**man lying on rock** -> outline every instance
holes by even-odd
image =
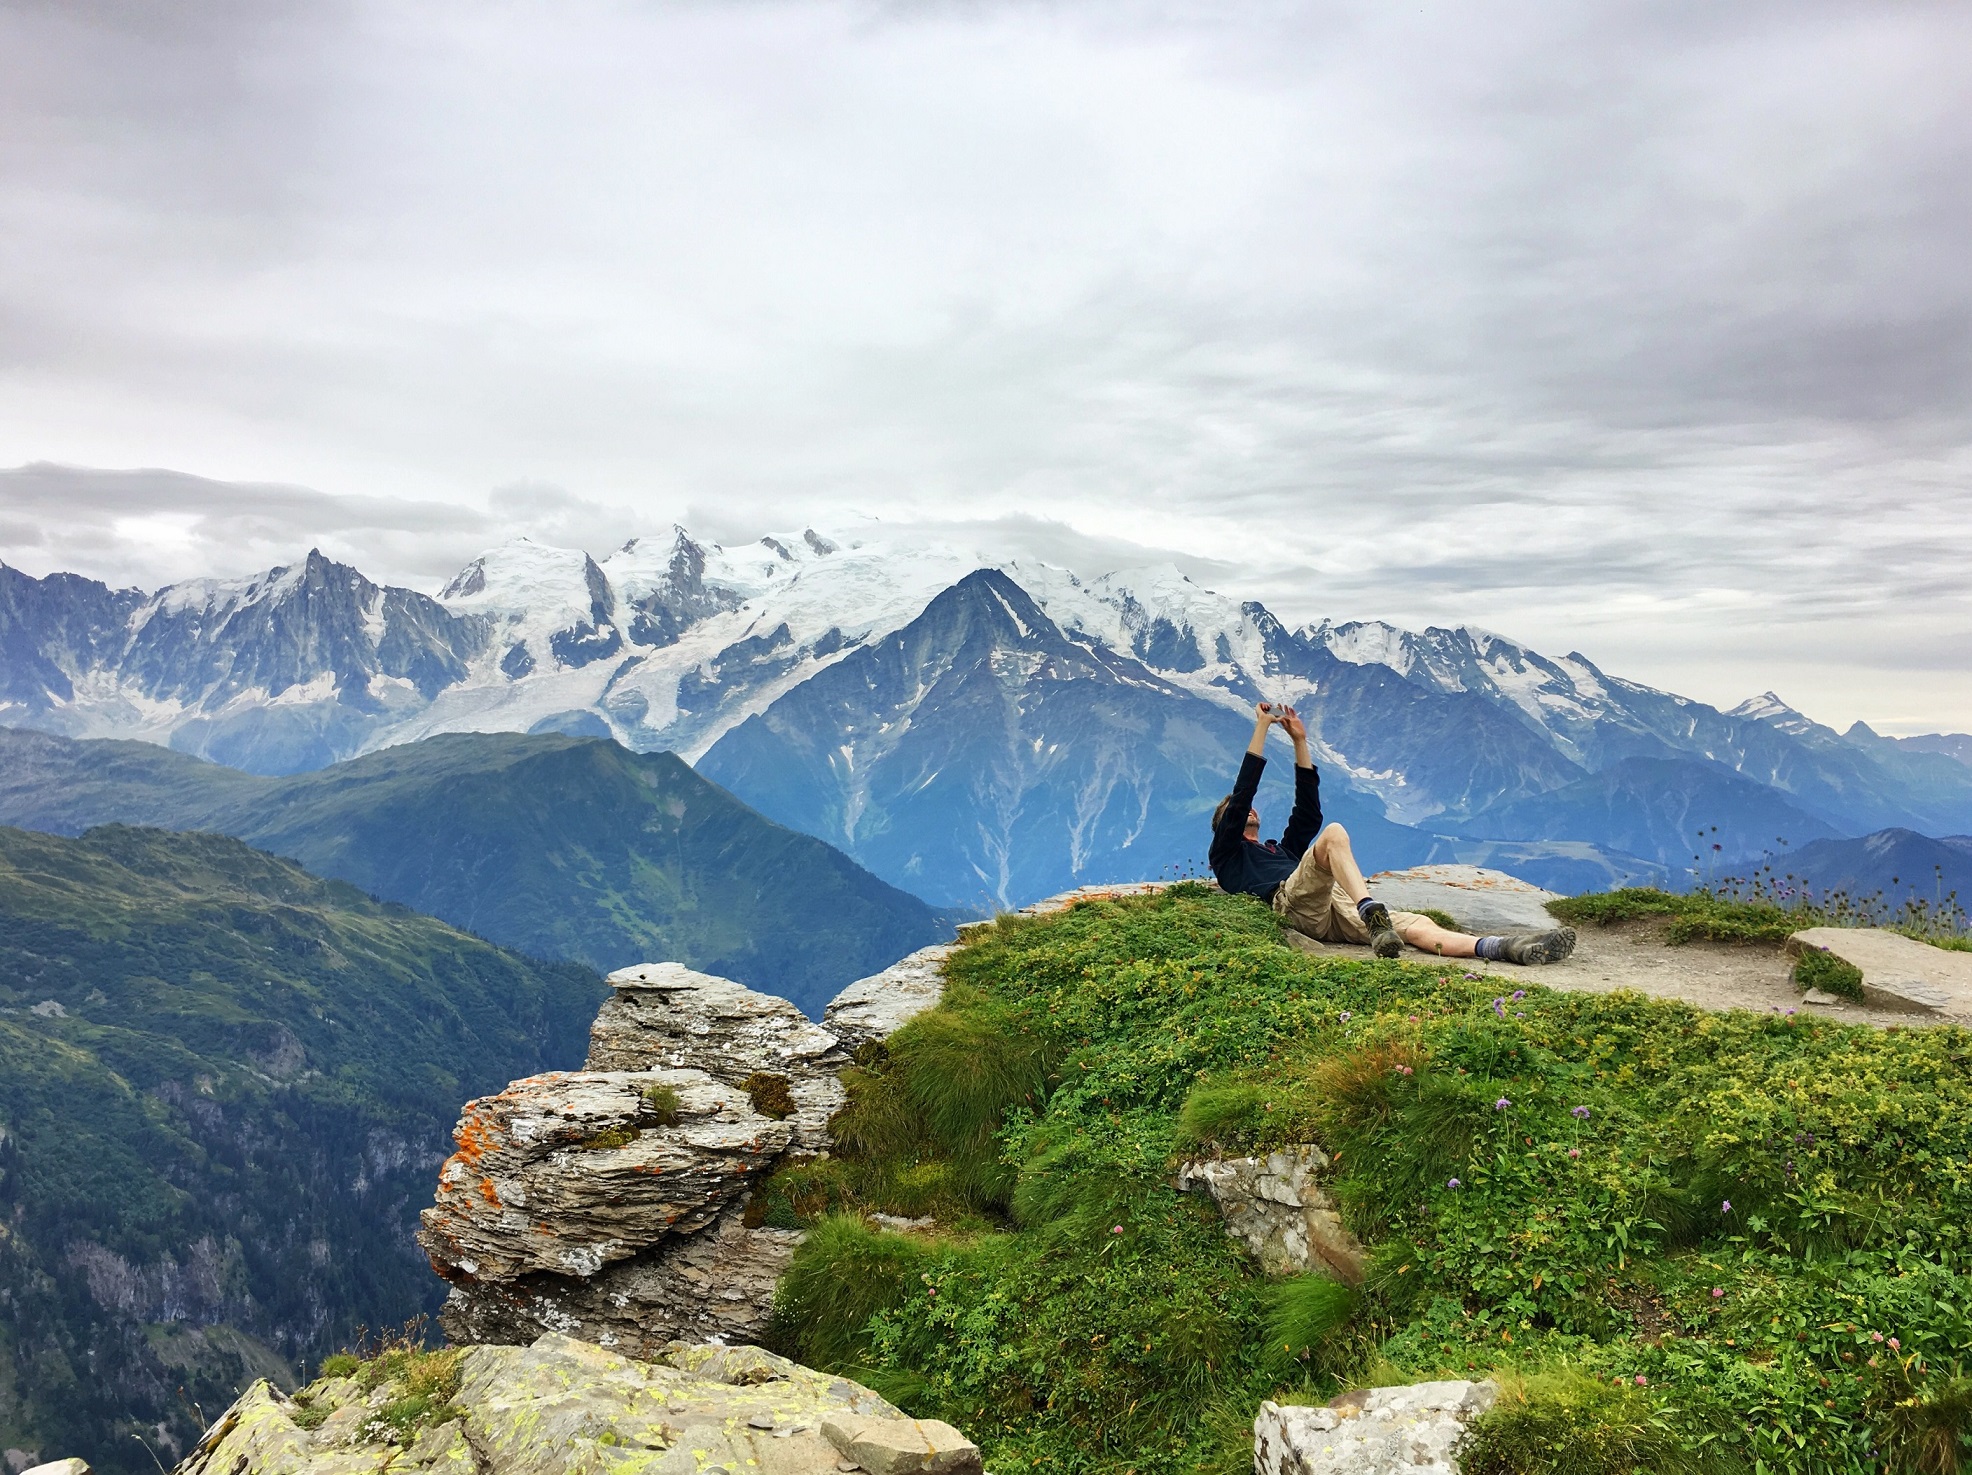
[[[1304,725],[1292,708],[1257,703],[1254,731],[1233,790],[1215,809],[1209,864],[1224,891],[1253,895],[1269,903],[1286,925],[1315,940],[1369,945],[1378,958],[1395,958],[1405,942],[1434,956],[1504,961],[1519,964],[1548,964],[1565,959],[1575,947],[1576,933],[1571,928],[1478,937],[1447,929],[1418,913],[1390,910],[1371,896],[1342,825],[1322,825],[1318,775],[1311,756]],[[1296,801],[1281,839],[1259,843],[1260,816],[1253,802],[1265,765],[1265,745],[1269,729],[1281,725],[1294,743]]]

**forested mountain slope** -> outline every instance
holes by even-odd
[[[73,839],[0,827],[0,1447],[86,1457],[99,1471],[152,1471],[142,1440],[169,1466],[245,1380],[317,1360],[363,1326],[383,1328],[435,1307],[443,1290],[411,1239],[461,1101],[533,1072],[579,1065],[603,984],[585,967],[532,961],[223,837],[109,826]]]
[[[917,898],[883,883],[826,843],[763,818],[669,753],[635,754],[606,739],[463,732],[399,746],[315,772],[278,778],[248,775],[143,743],[73,740],[0,729],[0,821],[67,834],[113,820],[225,832],[534,956],[572,959],[603,971],[643,961],[675,960],[782,995],[812,1011],[846,983],[948,934],[945,920]]]

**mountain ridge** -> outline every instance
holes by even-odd
[[[297,776],[254,776],[145,744],[81,741],[0,728],[0,821],[70,835],[113,819],[231,834],[297,859],[311,869],[531,954],[580,961],[599,971],[671,957],[817,1008],[841,986],[949,933],[949,920],[918,899],[883,883],[826,843],[767,821],[670,754],[633,754],[611,741],[554,735],[450,734]]]
[[[834,712],[822,749],[869,748],[872,712],[822,700],[842,662],[860,662],[982,569],[1016,586],[1064,639],[1128,664],[1170,712],[1120,725],[1093,716],[1075,737],[1120,753],[1141,774],[1167,770],[1157,739],[1181,713],[1241,714],[1257,699],[1301,707],[1338,811],[1393,822],[1393,858],[1420,858],[1415,833],[1535,846],[1609,843],[1589,832],[1538,840],[1480,835],[1474,824],[1635,758],[1723,765],[1838,836],[1902,827],[1929,834],[1972,830],[1972,767],[1955,754],[1956,734],[1913,743],[1817,725],[1768,693],[1728,712],[1610,674],[1576,651],[1553,659],[1476,624],[1411,631],[1371,620],[1288,627],[1259,604],[1212,592],[1166,564],[1084,578],[1068,569],[941,546],[833,541],[817,533],[726,548],[673,528],[668,536],[634,539],[602,558],[521,538],[478,556],[434,597],[377,585],[319,555],[246,581],[194,581],[145,596],[55,574],[38,581],[0,565],[0,721],[79,736],[134,735],[265,772],[296,771],[444,732],[480,729],[612,737],[638,752],[670,749],[731,779],[739,796],[787,823],[814,808],[782,795],[762,759],[734,760],[757,719],[784,702]],[[1072,823],[992,886],[981,848],[1021,857],[1024,819],[982,790],[952,818],[978,842],[967,857],[951,850],[913,885],[932,897],[1015,903],[1091,878]],[[1228,783],[1235,745],[1210,773],[1204,752],[1180,762],[1179,808]],[[1159,863],[1186,864],[1200,847],[1172,838]],[[1012,662],[1023,637],[1006,626],[1002,656]],[[837,839],[821,817],[799,826]],[[887,878],[916,876],[901,856]]]

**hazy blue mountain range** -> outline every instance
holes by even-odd
[[[643,960],[674,959],[781,994],[813,1012],[845,984],[951,932],[949,922],[916,897],[883,883],[826,843],[768,821],[668,753],[635,754],[610,741],[553,735],[455,734],[395,747],[311,773],[282,777],[251,775],[141,742],[68,740],[30,731],[0,729],[0,822],[70,834],[110,821],[220,831],[534,956],[576,960],[603,972]]]
[[[1891,829],[1862,837],[1820,840],[1775,857],[1771,864],[1776,876],[1790,877],[1814,894],[1825,896],[1840,892],[1862,902],[1881,892],[1880,905],[1891,910],[1909,901],[1920,901],[1935,909],[1954,899],[1961,910],[1972,910],[1972,836],[1927,837],[1907,830]]]
[[[1677,758],[1629,757],[1547,792],[1496,806],[1462,822],[1460,828],[1474,835],[1529,841],[1593,836],[1612,849],[1659,862],[1671,871],[1694,864],[1713,868],[1839,833],[1836,828],[1806,812],[1781,791],[1714,762]]]
[[[113,826],[73,839],[0,827],[0,1448],[84,1457],[98,1470],[138,1475],[182,1457],[212,1415],[255,1375],[286,1379],[356,1335],[434,1308],[444,1291],[411,1238],[462,1101],[526,1074],[578,1066],[604,985],[588,968],[532,961],[223,837]]]
[[[943,547],[835,543],[816,534],[725,549],[676,530],[598,558],[521,539],[477,558],[435,597],[382,587],[318,555],[245,581],[196,580],[150,594],[0,568],[0,721],[80,737],[138,737],[268,774],[292,773],[450,730],[607,734],[634,751],[675,750],[770,818],[831,840],[886,881],[945,904],[1014,905],[1065,885],[1200,863],[1204,817],[1226,785],[1251,700],[1292,701],[1309,717],[1331,812],[1359,827],[1373,867],[1483,852],[1510,857],[1535,879],[1652,874],[1684,867],[1702,827],[1725,854],[1759,854],[1776,834],[1858,836],[1894,826],[1928,834],[1972,832],[1972,768],[1957,734],[1901,741],[1816,725],[1767,692],[1727,712],[1609,674],[1578,652],[1551,658],[1477,627],[1407,631],[1379,623],[1325,621],[1291,630],[1261,606],[1204,590],[1168,567],[1084,577],[1056,568]]]

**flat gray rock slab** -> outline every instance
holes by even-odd
[[[1256,1475],[1458,1475],[1457,1450],[1471,1421],[1491,1408],[1499,1389],[1492,1382],[1442,1381],[1412,1385],[1375,1388],[1342,1395],[1322,1408],[1264,1402],[1254,1423]]]
[[[1825,950],[1862,971],[1864,999],[1877,1007],[1926,1014],[1972,1014],[1972,953],[1946,950],[1882,929],[1819,927],[1796,932],[1789,940],[1790,951]]]
[[[1371,894],[1393,910],[1422,911],[1429,909],[1444,911],[1456,920],[1460,930],[1477,936],[1550,929],[1560,925],[1545,908],[1558,895],[1497,870],[1458,864],[1435,864],[1382,872],[1367,878]]]

